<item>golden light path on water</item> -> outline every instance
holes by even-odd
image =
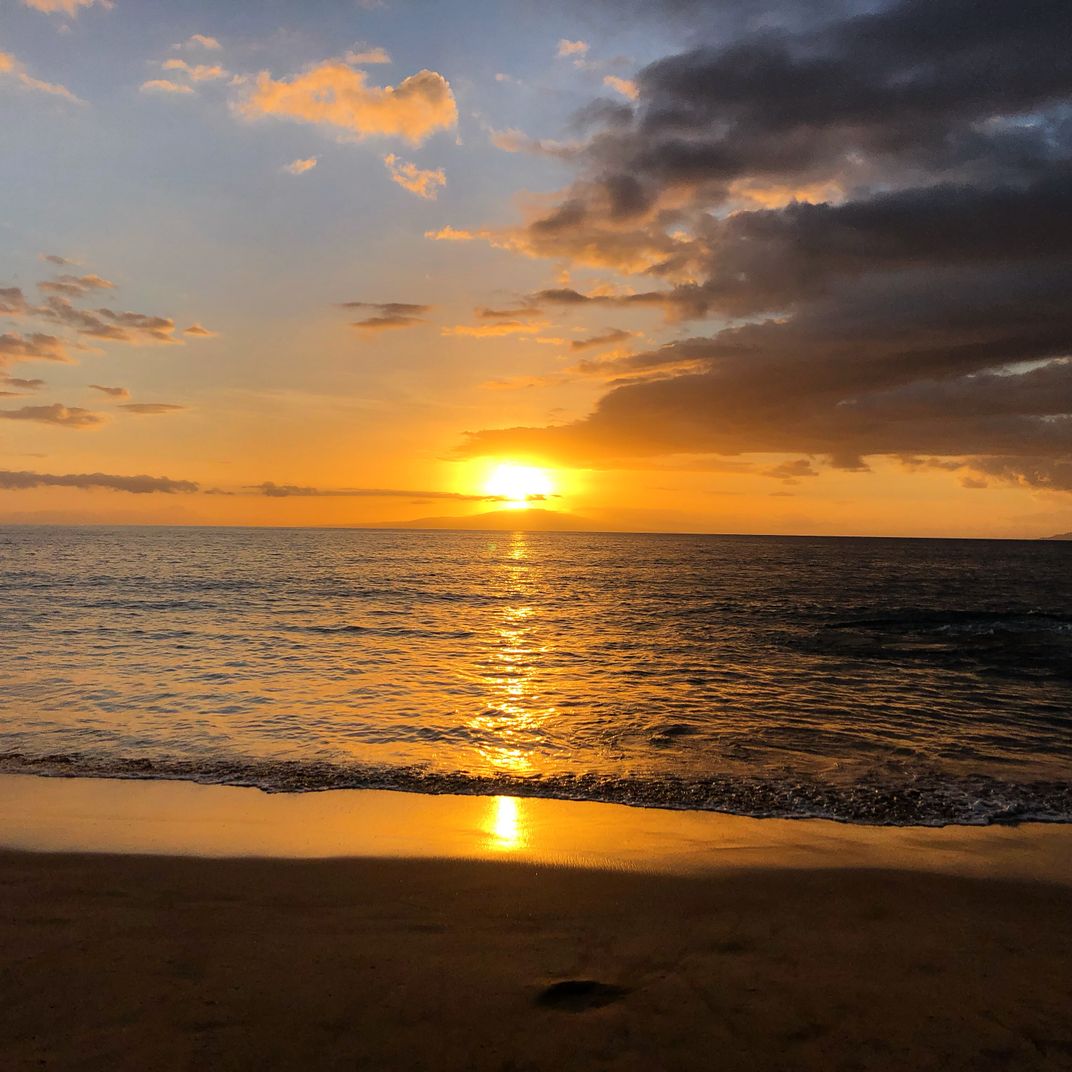
[[[533,574],[525,533],[511,533],[509,549],[504,567],[504,609],[493,635],[493,644],[483,681],[488,699],[486,707],[467,724],[477,738],[490,736],[501,743],[494,746],[478,745],[477,751],[485,761],[504,773],[522,775],[534,772],[530,742],[535,739],[541,726],[556,714],[555,707],[540,710],[538,696],[533,694],[534,668],[546,649],[533,634],[538,619],[531,598],[541,579]]]

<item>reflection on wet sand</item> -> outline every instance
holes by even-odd
[[[526,828],[521,818],[518,797],[499,796],[489,800],[488,818],[489,848],[505,851],[513,851],[524,848],[526,843]]]

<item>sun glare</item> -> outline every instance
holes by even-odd
[[[506,507],[512,509],[526,508],[535,502],[541,502],[554,494],[554,483],[549,472],[545,469],[508,463],[498,465],[489,475],[484,486],[485,493],[503,500]]]

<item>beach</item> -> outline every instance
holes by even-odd
[[[0,1063],[5,1069],[372,1068],[403,1069],[960,1069],[1072,1067],[1072,876],[1067,825],[916,830],[753,819],[550,801],[513,801],[347,792],[272,797],[253,790],[186,785],[8,777],[1,780],[0,863],[0,955],[5,966],[0,1014]],[[391,824],[410,824],[423,817],[425,851],[414,850],[419,833],[390,845]]]

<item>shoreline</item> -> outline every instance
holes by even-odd
[[[533,797],[428,795],[390,790],[346,789],[299,793],[266,793],[258,789],[161,780],[50,777],[0,774],[0,850],[71,853],[310,859],[355,857],[511,860],[530,864],[682,874],[720,872],[733,869],[889,869],[1072,884],[1072,824],[1030,823],[981,826],[870,826],[819,819],[752,818],[715,812],[660,809]]]

